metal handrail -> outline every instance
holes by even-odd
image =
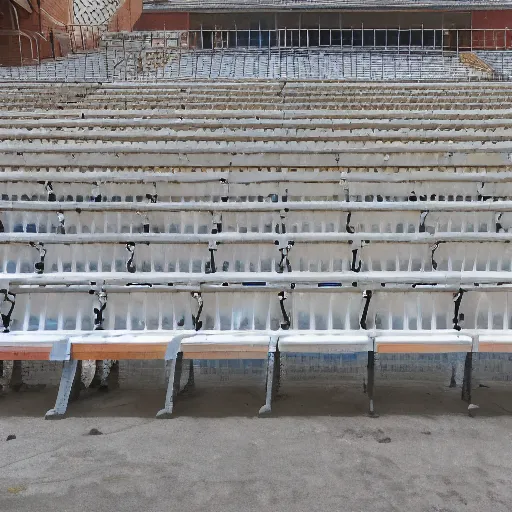
[[[28,39],[30,45],[31,55],[32,60],[36,60],[34,57],[34,52],[33,41],[36,41],[37,59],[39,62],[39,48],[35,36],[31,35],[26,31],[10,29],[0,29],[0,36],[5,35],[3,36],[16,37],[24,37]],[[20,44],[20,57],[23,62],[22,49]]]

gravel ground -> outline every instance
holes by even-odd
[[[153,416],[163,403],[165,392],[122,389],[105,394],[91,392],[70,406],[66,420],[44,422],[43,413],[53,405],[56,388],[0,395],[0,511],[102,511],[158,512],[169,511],[274,511],[439,511],[510,512],[512,500],[512,385],[497,384],[474,390],[473,401],[481,406],[475,418],[467,416],[467,405],[460,400],[460,391],[436,383],[386,382],[379,386],[376,396],[379,418],[366,417],[367,398],[359,386],[349,385],[332,388],[285,386],[270,418],[258,418],[254,416],[263,401],[262,388],[225,387],[219,388],[200,387],[177,402],[175,419],[157,421]],[[88,435],[94,427],[103,435]],[[5,441],[13,433],[17,439]]]

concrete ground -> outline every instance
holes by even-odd
[[[346,385],[331,389],[286,387],[274,405],[274,416],[260,419],[254,416],[263,401],[263,389],[242,387],[198,388],[188,396],[179,397],[173,420],[155,420],[154,415],[163,404],[164,392],[122,389],[105,394],[92,393],[70,405],[67,418],[60,421],[44,421],[43,415],[54,403],[56,388],[0,395],[0,512],[75,511],[118,511],[141,512],[196,511],[221,512],[402,511],[440,512],[463,511],[487,512],[510,511],[512,507],[512,385],[498,384],[474,390],[473,402],[481,405],[477,417],[469,418],[466,404],[460,400],[460,390],[436,384],[384,382],[377,388],[376,403],[380,417],[372,419],[365,416],[367,400],[360,386]],[[98,428],[104,435],[87,435],[92,428]],[[8,434],[16,434],[15,440],[6,441]]]

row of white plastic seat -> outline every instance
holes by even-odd
[[[482,334],[492,329],[506,335],[512,324],[512,300],[510,279],[500,284],[484,285],[492,276],[482,273],[483,278],[464,279],[455,275],[439,286],[394,284],[388,272],[372,277],[372,283],[358,281],[356,288],[351,282],[344,286],[309,287],[304,284],[292,289],[282,280],[269,287],[252,282],[252,286],[174,285],[119,286],[107,284],[100,287],[82,278],[80,285],[48,285],[43,290],[34,278],[28,286],[11,284],[8,290],[3,287],[1,299],[3,330],[8,334],[37,331],[40,335],[65,333],[85,336],[96,330],[112,330],[120,334],[132,330],[150,335],[169,330],[189,329],[219,331],[280,331],[297,330],[302,332],[336,334],[352,331],[374,330],[406,335],[421,334],[425,336],[446,333],[474,331]],[[377,281],[378,277],[389,283],[385,288]],[[415,277],[402,275],[402,279],[410,281]]]
[[[432,234],[425,232],[414,233],[398,232],[359,232],[355,233],[345,232],[309,232],[280,234],[276,233],[246,233],[232,232],[212,234],[178,233],[144,233],[144,229],[140,233],[87,233],[65,234],[61,232],[53,233],[6,233],[0,234],[0,244],[29,244],[29,242],[51,244],[124,244],[130,242],[137,244],[206,244],[213,242],[224,244],[265,244],[276,245],[291,240],[296,243],[313,244],[319,243],[332,244],[344,244],[357,243],[361,244],[384,243],[405,243],[421,245],[425,244],[461,242],[469,243],[494,242],[508,242],[510,236],[505,230],[498,233],[492,230],[481,232],[436,232]]]
[[[26,195],[13,200],[0,200],[0,210],[9,217],[21,212],[27,215],[45,215],[59,211],[94,216],[124,213],[132,211],[143,212],[157,216],[163,214],[179,215],[181,213],[195,213],[205,219],[210,219],[206,214],[214,212],[228,216],[232,214],[261,215],[271,215],[277,213],[292,220],[304,213],[314,216],[316,212],[340,216],[350,213],[362,213],[371,215],[375,212],[392,214],[400,212],[411,214],[427,211],[439,215],[446,213],[512,212],[512,201],[503,199],[503,192],[492,188],[498,184],[480,184],[481,199],[475,200],[467,200],[459,189],[454,193],[443,196],[444,199],[426,197],[419,197],[415,191],[410,191],[406,201],[389,200],[383,195],[377,193],[386,182],[375,184],[371,200],[354,199],[350,200],[319,200],[308,194],[309,199],[297,200],[289,199],[289,188],[285,189],[283,196],[279,195],[279,188],[275,187],[276,193],[265,196],[253,195],[251,202],[236,196],[221,197],[219,201],[198,201],[192,194],[187,201],[157,201],[159,194],[154,194],[148,198],[141,194],[139,200],[134,201],[111,200],[95,201],[93,196],[87,202],[62,199],[57,201],[51,181],[35,185],[25,185]],[[43,188],[43,184],[49,200],[29,199],[27,188]],[[295,185],[294,193],[300,192],[302,187],[308,187],[312,185],[306,182]],[[156,183],[147,185],[148,190],[156,191],[157,187]],[[496,192],[496,196],[481,195],[487,190]],[[219,195],[224,191],[229,192],[229,188],[225,186],[225,190],[219,189]],[[441,186],[442,182],[427,184]]]
[[[402,104],[404,108],[400,108],[400,103],[393,104],[392,109],[380,99],[380,104],[363,107],[357,103],[346,104],[346,109],[310,108],[303,110],[292,108],[267,110],[244,108],[238,102],[218,110],[209,108],[203,103],[204,108],[182,109],[181,105],[177,108],[168,108],[168,104],[145,106],[148,108],[137,108],[136,102],[128,103],[128,99],[118,103],[120,108],[104,108],[100,100],[87,106],[77,102],[59,104],[59,108],[51,102],[42,102],[44,109],[28,101],[13,108],[12,103],[2,105],[0,117],[5,123],[26,121],[29,126],[36,120],[61,122],[84,123],[81,118],[90,120],[92,124],[99,122],[111,123],[121,120],[119,124],[157,119],[162,121],[154,122],[182,123],[202,121],[218,123],[225,121],[228,125],[233,122],[243,123],[274,122],[283,121],[300,125],[310,120],[314,123],[323,122],[333,123],[342,122],[366,123],[392,121],[405,122],[425,121],[427,127],[438,121],[457,123],[464,120],[470,123],[482,122],[482,126],[498,127],[512,118],[510,111],[504,102],[504,108],[482,108],[482,104],[472,105],[466,101],[463,108],[459,108],[462,103],[437,104],[437,108],[426,108],[431,104]],[[309,107],[315,107],[314,103],[310,102]],[[286,107],[286,103],[278,106]]]
[[[463,120],[456,113],[437,120],[435,112],[430,120],[421,115],[415,116],[408,115],[408,119],[402,119],[390,111],[383,111],[378,119],[355,113],[346,117],[336,114],[331,117],[330,113],[324,114],[323,119],[315,116],[308,120],[303,112],[301,116],[287,115],[260,118],[259,113],[248,110],[244,116],[223,114],[219,120],[206,112],[199,112],[197,118],[174,116],[168,111],[162,115],[158,112],[152,112],[152,117],[130,119],[92,116],[92,118],[72,119],[56,115],[51,119],[41,119],[37,112],[32,120],[25,113],[22,119],[4,118],[0,120],[0,127],[2,134],[10,132],[22,136],[33,131],[35,139],[51,132],[59,136],[64,129],[71,134],[93,129],[99,132],[130,133],[142,128],[163,136],[167,133],[192,131],[212,133],[223,129],[226,134],[235,129],[255,130],[278,130],[278,134],[287,134],[286,130],[296,129],[305,134],[312,130],[336,132],[342,133],[349,130],[356,134],[363,130],[391,131],[400,130],[418,133],[436,130],[442,133],[464,129],[470,133],[494,130],[497,136],[511,128],[511,118],[486,119],[482,124],[482,112],[476,113],[472,119],[467,114]]]
[[[289,80],[248,78],[247,80],[217,79],[202,79],[192,80],[186,79],[169,82],[150,82],[144,86],[144,91],[149,94],[159,91],[163,93],[174,91],[178,94],[184,93],[193,94],[210,94],[214,91],[233,91],[235,95],[239,95],[241,91],[258,92],[263,95],[281,94],[298,95],[322,95],[330,91],[335,95],[339,95],[342,91],[347,93],[348,97],[355,96],[364,97],[368,95],[377,96],[380,92],[391,96],[407,92],[411,93],[410,99],[420,98],[420,91],[424,91],[426,97],[444,96],[449,95],[456,97],[479,93],[488,95],[492,97],[501,94],[511,87],[507,82],[491,82],[484,84],[477,82],[464,82],[455,84],[449,81],[440,81],[424,83],[420,82],[389,82],[381,83],[365,82],[361,83],[339,80]],[[126,95],[139,89],[137,83],[119,81],[115,83],[98,83],[60,82],[56,83],[54,89],[60,92],[86,91],[93,92],[100,86],[107,91]],[[51,83],[27,80],[14,83],[8,81],[0,82],[0,89],[4,91],[24,91],[28,93],[40,91],[44,94],[49,94],[51,89]]]
[[[415,238],[413,234],[429,234],[441,240],[445,235],[450,239],[456,234],[461,234],[460,241],[479,239],[482,234],[507,233],[512,226],[512,210],[510,203],[493,207],[474,201],[465,207],[457,208],[457,202],[444,203],[455,208],[428,208],[429,202],[422,208],[392,208],[393,202],[387,208],[370,208],[375,205],[388,205],[384,203],[358,203],[365,208],[352,208],[348,205],[338,209],[326,203],[324,207],[312,204],[314,209],[287,210],[285,206],[278,211],[244,208],[236,209],[237,203],[231,203],[234,207],[226,211],[215,208],[208,209],[208,202],[198,211],[184,209],[180,212],[175,208],[152,210],[138,209],[135,203],[114,203],[128,208],[106,209],[105,213],[98,208],[93,211],[87,209],[81,210],[79,204],[72,209],[57,205],[53,211],[36,211],[22,206],[33,202],[16,203],[17,212],[5,211],[0,202],[0,221],[4,234],[13,234],[12,241],[16,241],[16,233],[42,234],[41,240],[51,238],[50,234],[70,235],[69,241],[81,242],[90,240],[77,235],[116,234],[125,234],[125,238],[132,234],[162,234],[166,242],[181,241],[184,235],[200,235],[197,239],[191,238],[187,243],[193,243],[205,239],[228,243],[236,242],[231,233],[239,233],[241,242],[249,243],[274,241],[270,234],[283,235],[307,242],[346,241],[351,238],[347,235],[356,234],[359,239],[377,241],[393,234],[409,234],[396,240]],[[154,236],[146,241],[158,242]],[[168,234],[183,235],[171,238]],[[98,206],[109,203],[91,203]],[[422,243],[430,239],[421,237]],[[207,233],[215,236],[204,237]],[[385,234],[381,239],[377,234]],[[266,235],[260,238],[258,234]]]
[[[205,94],[214,90],[224,91],[231,90],[238,94],[242,91],[258,91],[263,94],[277,93],[281,91],[285,94],[318,94],[329,90],[334,94],[345,91],[350,95],[377,95],[379,91],[394,94],[401,92],[410,91],[412,98],[420,96],[419,91],[423,90],[427,96],[452,94],[458,96],[479,91],[490,95],[499,94],[511,87],[507,82],[492,82],[485,84],[474,82],[463,82],[458,84],[448,81],[442,81],[426,83],[408,82],[397,82],[375,83],[370,82],[358,83],[339,80],[308,80],[250,79],[244,80],[226,80],[206,79],[190,80],[186,79],[170,82],[151,82],[145,85],[144,90],[150,94],[155,91],[170,91]],[[130,90],[134,92],[138,87],[136,83],[119,81],[115,83],[96,84],[59,82],[55,86],[56,91],[94,91],[100,85],[109,91],[127,94]],[[0,88],[4,90],[33,92],[39,90],[48,94],[50,90],[50,82],[22,81],[15,83],[5,81],[0,83]]]
[[[40,118],[38,114],[31,118],[25,114],[20,118],[0,118],[0,127],[3,135],[11,133],[22,136],[33,132],[34,138],[41,137],[49,133],[58,133],[64,130],[68,133],[81,133],[87,130],[94,130],[100,133],[134,133],[138,130],[148,130],[157,134],[191,131],[213,133],[222,128],[227,135],[236,129],[253,130],[276,130],[278,134],[287,134],[287,130],[300,130],[299,134],[307,134],[315,129],[328,137],[328,133],[343,133],[347,131],[356,134],[363,130],[373,130],[384,133],[401,130],[417,134],[422,132],[429,133],[432,129],[442,133],[465,129],[468,133],[492,131],[498,136],[512,127],[512,118],[487,119],[482,123],[481,111],[471,118],[460,119],[456,113],[449,118],[436,119],[433,113],[433,119],[426,119],[422,116],[411,117],[410,113],[407,119],[396,117],[394,112],[383,112],[379,119],[362,116],[335,117],[313,118],[288,116],[260,118],[258,112],[248,112],[245,117],[224,115],[220,120],[212,116],[192,118],[177,118],[169,113],[167,118],[158,114],[151,118],[126,118],[98,117],[79,119],[67,117]]]
[[[2,165],[0,175],[0,181],[3,187],[20,183],[44,186],[46,182],[59,183],[68,186],[73,183],[106,186],[110,184],[122,184],[154,187],[169,184],[174,187],[192,185],[196,188],[200,185],[217,186],[233,185],[277,186],[282,184],[287,187],[299,186],[316,187],[323,185],[356,186],[361,185],[382,187],[390,184],[394,187],[407,186],[424,186],[438,182],[457,184],[457,187],[472,186],[499,187],[512,183],[512,174],[507,166],[478,165],[414,166],[395,167],[390,165],[374,166],[360,164],[348,167],[344,165],[305,167],[272,166],[256,168],[250,165],[225,167],[219,166],[196,168],[186,165],[174,167],[170,166],[153,167],[148,165],[143,166],[117,165],[101,166],[74,164],[64,166],[52,165]],[[446,194],[456,197],[459,194]],[[330,194],[319,194],[325,196]]]
[[[312,110],[320,109],[333,111],[348,110],[363,111],[375,109],[387,111],[396,110],[437,110],[458,111],[475,110],[484,108],[488,111],[510,108],[510,97],[477,96],[443,97],[427,97],[417,101],[408,101],[404,95],[400,98],[387,98],[381,94],[370,98],[335,98],[326,93],[323,97],[308,96],[293,98],[270,96],[264,96],[240,98],[236,96],[225,98],[214,94],[210,96],[190,95],[186,98],[181,98],[176,95],[142,96],[126,96],[108,97],[107,93],[99,97],[87,97],[75,98],[55,97],[50,101],[43,98],[25,98],[25,101],[5,101],[4,106],[10,110],[32,110],[36,108],[47,110],[48,108],[71,109],[77,110],[81,113],[88,110],[146,110],[150,109],[179,110],[180,114],[187,110],[201,111],[206,109],[223,110],[277,110],[281,111]]]
[[[219,184],[214,181],[199,182],[195,185],[158,182],[138,183],[102,181],[102,176],[97,176],[98,183],[81,184],[79,176],[64,183],[52,181],[41,171],[34,176],[51,185],[56,201],[54,207],[42,208],[26,205],[26,211],[53,211],[64,209],[72,203],[87,212],[89,203],[101,203],[106,205],[105,211],[126,211],[131,203],[139,211],[153,211],[148,206],[148,195],[156,199],[156,204],[168,205],[169,211],[190,211],[189,204],[198,206],[197,211],[204,211],[206,205],[211,206],[208,211],[232,211],[233,204],[240,204],[240,211],[270,211],[274,208],[257,207],[271,201],[276,209],[283,203],[278,199],[305,203],[304,210],[332,210],[330,203],[346,199],[340,210],[360,211],[368,205],[368,210],[376,211],[382,203],[382,211],[393,210],[392,202],[397,204],[396,210],[414,211],[414,207],[404,206],[416,203],[416,210],[421,211],[433,203],[438,211],[443,211],[443,206],[462,202],[461,210],[468,211],[488,210],[487,201],[499,203],[493,209],[505,211],[512,195],[511,184],[504,181],[500,183],[491,181],[474,183],[458,182],[457,193],[446,193],[446,185],[450,180],[426,183],[416,182],[382,182],[378,188],[373,184],[364,183],[340,184],[340,179],[323,184],[312,182],[280,182],[256,184],[249,189],[247,184],[227,181]],[[25,203],[39,203],[48,199],[47,186],[33,186],[20,181],[7,183],[0,196],[2,208],[12,211],[24,210]],[[325,208],[320,205],[314,206],[316,202],[325,203]],[[155,206],[154,211],[162,210],[161,206]],[[122,205],[117,209],[111,204]],[[13,205],[5,208],[5,202]],[[449,205],[444,211],[452,211]],[[159,194],[155,193],[157,183]]]
[[[66,88],[62,87],[56,89],[58,95],[52,94],[45,83],[41,83],[39,90],[32,87],[1,85],[2,103],[10,103],[14,106],[23,106],[23,100],[36,104],[45,102],[51,104],[59,100],[64,103],[83,103],[88,100],[101,102],[106,96],[114,103],[124,101],[132,103],[139,99],[143,104],[149,102],[163,105],[167,103],[173,105],[180,102],[188,104],[213,101],[218,99],[228,104],[233,104],[237,101],[264,103],[301,104],[307,102],[323,104],[335,101],[343,105],[374,104],[376,108],[383,108],[382,99],[385,98],[388,104],[400,104],[406,107],[437,102],[444,103],[451,101],[455,104],[465,101],[472,103],[484,103],[496,107],[500,101],[508,102],[508,87],[498,88],[474,88],[440,87],[433,84],[429,89],[401,87],[399,82],[392,83],[393,88],[355,90],[352,83],[346,83],[335,81],[320,83],[304,81],[311,86],[307,89],[294,86],[294,82],[278,81],[254,83],[250,81],[242,88],[235,82],[228,84],[213,80],[204,80],[203,86],[199,83],[195,87],[183,81],[181,87],[163,82],[158,86],[145,88],[138,97],[128,86],[130,82],[124,82],[108,84],[68,84]],[[205,90],[205,84],[211,86]]]
[[[285,128],[263,129],[247,127],[212,129],[175,129],[171,128],[155,130],[145,129],[117,130],[106,130],[95,128],[71,129],[64,131],[60,129],[48,130],[0,129],[1,144],[0,148],[23,146],[28,143],[35,148],[42,144],[49,148],[63,146],[96,145],[102,148],[114,143],[118,147],[147,143],[164,149],[172,144],[195,148],[199,142],[207,147],[216,145],[223,147],[243,143],[250,148],[258,144],[287,145],[292,147],[297,144],[309,147],[319,146],[323,149],[331,149],[337,145],[342,150],[349,144],[355,148],[377,146],[383,149],[401,144],[406,148],[410,144],[458,144],[463,143],[487,146],[508,141],[512,134],[510,128],[499,128],[478,130],[469,128],[460,133],[462,128],[452,130],[400,128],[394,130],[392,126],[385,130],[374,127],[365,128],[329,129],[311,127],[311,129]]]
[[[256,170],[249,167],[230,170],[220,168],[198,169],[178,168],[169,173],[169,168],[156,172],[148,166],[136,170],[132,167],[96,167],[95,171],[75,165],[61,168],[19,167],[15,171],[11,166],[0,172],[1,192],[2,209],[9,211],[64,211],[76,209],[83,213],[90,211],[126,211],[134,208],[141,212],[175,211],[260,212],[332,210],[357,212],[387,210],[417,212],[428,211],[507,211],[508,200],[512,195],[512,176],[507,168],[467,167],[434,169],[409,167],[404,170],[392,167],[354,168],[339,172],[341,168],[293,169],[279,167]]]
[[[124,272],[141,273],[144,281],[150,272],[159,275],[159,279],[174,280],[176,276],[165,274],[179,272],[200,278],[215,272],[222,277],[226,272],[253,273],[252,280],[256,279],[256,274],[266,275],[291,271],[321,275],[326,272],[351,272],[351,279],[361,278],[364,272],[401,271],[432,273],[429,277],[432,281],[439,281],[441,271],[472,272],[502,272],[511,270],[511,252],[505,239],[500,243],[449,243],[445,241],[430,244],[388,243],[303,244],[299,243],[277,246],[273,243],[248,245],[237,243],[214,245],[206,243],[202,245],[135,242],[95,244],[46,243],[35,241],[0,246],[0,270],[9,276],[45,273],[80,273],[84,276],[92,272],[111,272],[115,275]]]
[[[43,143],[19,143],[9,142],[0,148],[0,158],[5,166],[59,166],[86,165],[94,167],[110,167],[114,165],[135,167],[144,166],[183,166],[199,168],[250,166],[255,168],[262,167],[336,167],[341,161],[346,166],[360,166],[364,154],[364,162],[368,167],[387,166],[472,166],[484,164],[493,167],[510,165],[510,149],[507,142],[494,143],[490,140],[481,144],[473,142],[442,142],[431,144],[417,142],[380,145],[379,143],[355,144],[280,142],[263,143],[240,142],[227,143],[179,142],[173,144],[151,142],[122,144],[118,143],[72,143],[48,146]]]
[[[313,117],[319,117],[318,113],[310,112],[321,109],[321,117],[343,117],[339,111],[359,112],[363,111],[368,118],[389,117],[397,111],[419,111],[418,116],[427,117],[422,110],[432,111],[428,117],[435,117],[440,113],[446,117],[454,117],[450,112],[474,112],[475,116],[489,118],[510,116],[505,109],[510,106],[510,96],[505,94],[497,96],[483,92],[464,95],[451,94],[420,98],[414,101],[408,99],[409,91],[403,91],[400,96],[394,97],[376,93],[375,96],[362,98],[355,96],[338,97],[330,95],[328,89],[321,95],[306,95],[299,97],[280,95],[260,95],[256,97],[231,95],[222,98],[214,89],[210,96],[190,93],[181,96],[171,91],[153,95],[109,95],[108,90],[100,91],[100,95],[85,93],[69,95],[53,95],[50,99],[44,95],[33,97],[21,90],[14,98],[7,96],[0,103],[7,111],[57,110],[58,116],[67,116],[69,111],[77,112],[79,118],[82,114],[91,117],[100,112],[107,117],[113,108],[117,111],[134,110],[138,113],[136,117],[148,111],[161,117],[185,117],[205,115],[205,109],[210,109],[205,116],[211,116],[211,109],[221,111],[220,117],[229,117],[233,114],[221,112],[235,110],[238,116],[253,117],[266,117],[278,115],[272,111],[285,112],[287,116],[296,116],[296,112],[301,110],[306,111]],[[35,114],[40,118],[42,113]],[[242,111],[250,111],[248,115]],[[305,117],[305,112],[299,112]]]

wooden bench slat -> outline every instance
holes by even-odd
[[[257,359],[266,359],[268,355],[267,350],[263,351],[223,351],[225,352],[217,351],[209,351],[205,350],[201,352],[191,352],[187,350],[183,350],[183,357],[186,359]]]
[[[80,360],[121,359],[164,359],[167,344],[159,343],[108,343],[104,344],[94,343],[78,343],[71,346],[71,358]]]
[[[494,342],[480,342],[478,351],[481,352],[509,353],[512,353],[512,343]]]
[[[39,347],[27,346],[25,347],[0,347],[0,360],[49,360],[51,351],[51,347]]]
[[[467,352],[471,352],[472,348],[471,345],[466,344],[434,343],[377,343],[376,352],[381,353],[446,353]]]

